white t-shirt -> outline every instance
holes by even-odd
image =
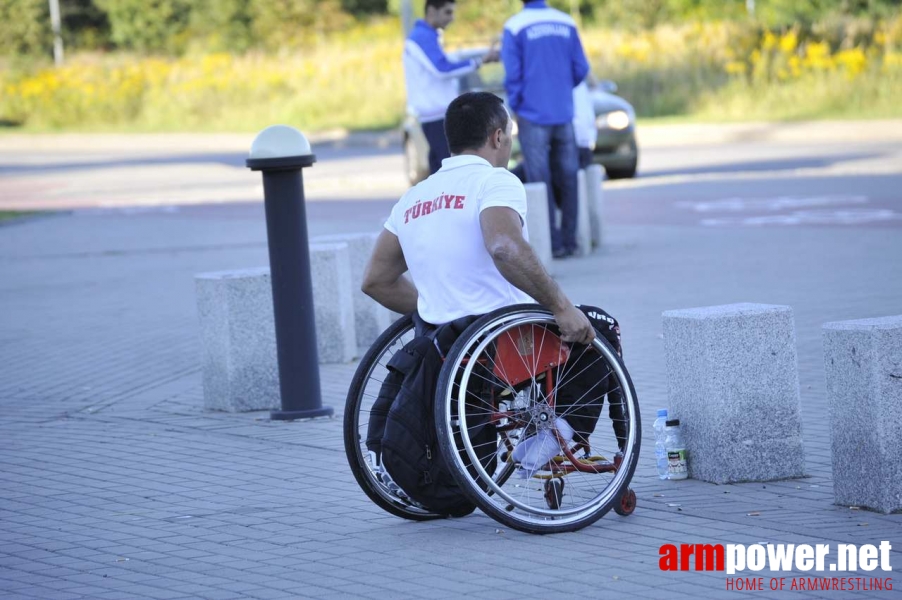
[[[508,305],[535,302],[528,295],[506,281],[496,267],[485,246],[479,219],[480,211],[497,206],[512,208],[521,216],[524,238],[529,239],[526,223],[527,204],[525,190],[518,178],[505,169],[492,167],[488,161],[474,155],[460,155],[445,159],[439,171],[407,192],[393,208],[384,227],[398,238],[413,281],[419,293],[418,312],[426,322],[439,325],[467,315],[484,314]]]

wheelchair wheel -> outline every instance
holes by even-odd
[[[415,337],[414,324],[409,315],[399,319],[380,335],[361,360],[351,383],[346,401],[344,419],[344,445],[350,468],[359,485],[369,498],[381,508],[393,515],[412,520],[428,520],[442,517],[417,506],[397,492],[397,488],[384,478],[382,471],[375,462],[375,455],[367,448],[367,435],[374,407],[382,384],[388,373],[386,365],[393,355]]]
[[[483,512],[511,528],[532,533],[552,533],[574,531],[591,524],[621,502],[636,467],[640,445],[639,409],[634,387],[619,355],[599,333],[589,346],[563,343],[551,313],[537,305],[516,305],[493,312],[472,324],[451,348],[441,371],[436,394],[436,422],[443,453],[463,491]]]

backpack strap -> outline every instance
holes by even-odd
[[[394,354],[387,364],[387,368],[406,377],[422,362],[423,356],[416,344],[409,343]]]
[[[471,315],[462,317],[441,325],[428,334],[431,338],[443,361],[453,344],[468,327],[477,320],[482,315]]]

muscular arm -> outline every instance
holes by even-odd
[[[377,239],[373,252],[364,274],[361,290],[380,304],[393,311],[404,314],[410,313],[416,310],[418,293],[411,281],[402,276],[408,269],[398,238],[388,230],[383,230]]]
[[[584,343],[588,343],[595,337],[595,332],[585,315],[573,305],[558,285],[548,274],[540,262],[533,249],[523,237],[520,216],[513,209],[505,207],[490,207],[480,212],[480,223],[486,248],[499,271],[506,280],[529,295],[552,312],[560,328],[564,341]]]

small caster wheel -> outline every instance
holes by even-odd
[[[544,497],[549,508],[555,510],[560,508],[563,496],[564,482],[562,478],[551,478],[544,483]]]
[[[613,508],[616,513],[621,516],[629,516],[634,512],[637,501],[635,492],[630,488],[627,489]]]

